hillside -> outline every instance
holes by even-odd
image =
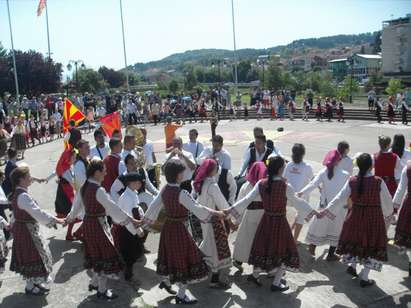
[[[279,54],[281,58],[288,59],[301,55],[314,52],[319,55],[327,54],[329,50],[339,48],[349,47],[353,49],[359,49],[363,46],[369,46],[374,43],[376,32],[372,33],[366,33],[354,35],[339,35],[317,38],[312,38],[296,40],[284,46],[277,46],[265,49],[254,49],[250,48],[244,49],[239,49],[237,52],[239,60],[256,59],[259,55],[274,54]],[[233,54],[232,50],[218,49],[202,49],[198,50],[191,50],[181,53],[173,54],[157,61],[153,61],[145,63],[137,63],[131,67],[139,73],[175,70],[179,71],[187,64],[202,65],[207,66],[217,59],[232,58]]]

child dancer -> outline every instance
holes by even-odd
[[[0,275],[4,273],[5,269],[5,264],[7,260],[8,250],[7,244],[6,243],[6,239],[4,235],[3,230],[9,231],[11,227],[7,221],[1,216],[0,217]],[[2,281],[0,278],[0,286],[1,288]]]
[[[344,115],[344,104],[341,98],[338,104],[338,108],[337,112],[338,118],[338,122],[345,122]]]
[[[359,170],[358,176],[352,176],[339,193],[328,205],[326,209],[322,211],[321,216],[326,216],[333,221],[341,209],[351,198],[352,206],[345,219],[338,244],[337,253],[343,255],[343,263],[348,264],[347,273],[354,276],[360,276],[360,287],[367,287],[372,285],[376,282],[368,278],[369,273],[371,269],[381,271],[383,262],[387,261],[387,237],[385,220],[393,213],[393,205],[391,196],[384,181],[380,178],[372,175],[372,159],[369,154],[363,153],[357,159],[357,163]],[[357,275],[356,268],[357,263],[361,263],[363,268],[359,275]]]

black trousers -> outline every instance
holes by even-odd
[[[132,113],[128,115],[128,124],[130,125],[137,124],[137,119],[138,121],[136,114],[134,113]]]
[[[190,193],[192,192],[191,180],[183,182],[180,184],[180,188],[186,190]]]
[[[156,188],[159,188],[159,183],[157,183],[155,168],[153,168],[148,170],[147,171],[147,172],[149,179]]]
[[[381,110],[378,106],[376,110],[376,115],[378,123],[380,123],[382,120],[381,114]]]
[[[154,123],[154,125],[157,125],[158,121],[158,115],[157,114],[153,114],[152,116]]]
[[[402,123],[404,124],[408,124],[407,115],[407,111],[402,111]]]

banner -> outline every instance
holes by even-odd
[[[115,112],[100,118],[101,127],[102,127],[108,137],[111,138],[114,130],[116,130],[116,129],[121,131],[121,121],[120,114],[119,112]]]
[[[69,121],[74,120],[76,125],[77,125],[82,121],[85,119],[85,115],[67,98],[65,98],[64,103],[63,124],[63,132],[67,132],[69,128]]]
[[[46,6],[46,0],[40,0],[38,5],[37,12],[37,16],[41,16],[42,13]]]

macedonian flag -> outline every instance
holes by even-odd
[[[85,115],[67,98],[65,98],[64,103],[63,124],[63,128],[64,132],[67,132],[69,128],[69,121],[74,120],[76,125],[77,125],[82,121],[85,119]]]
[[[37,16],[40,16],[45,8],[46,8],[46,0],[40,0],[38,5],[37,12]]]

